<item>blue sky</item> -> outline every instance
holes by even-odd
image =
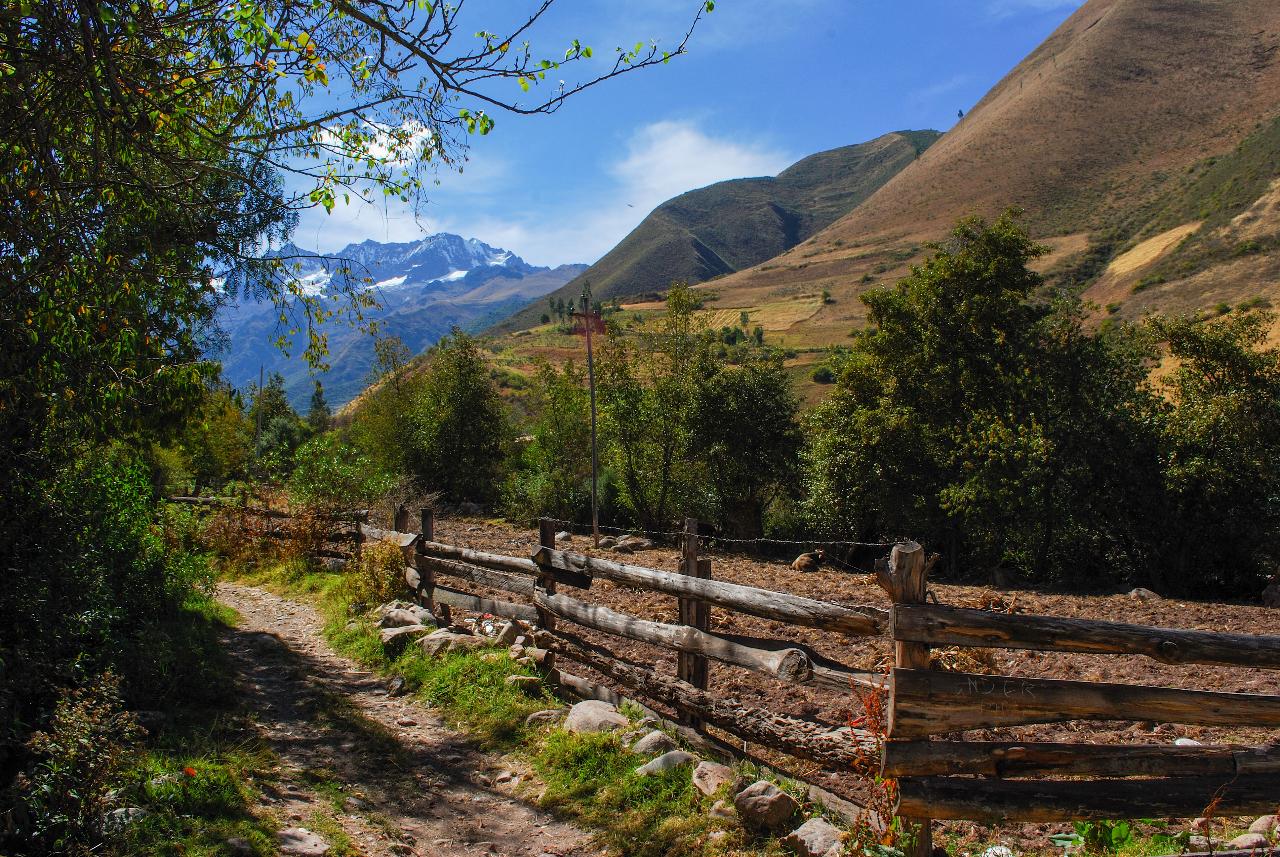
[[[474,138],[463,174],[443,174],[417,218],[408,209],[355,205],[305,213],[294,238],[300,246],[329,253],[358,240],[405,241],[438,231],[454,232],[514,251],[534,264],[592,263],[618,242],[656,205],[679,193],[723,179],[774,174],[807,154],[871,139],[893,130],[952,127],[959,108],[968,111],[983,94],[1075,10],[1082,0],[720,0],[692,38],[689,54],[667,65],[630,74],[572,98],[554,115],[527,117],[499,114],[492,134]],[[573,37],[594,48],[598,66],[610,63],[614,47],[658,38],[660,45],[677,43],[696,5],[688,0],[560,0],[533,40],[537,56],[552,55]],[[484,19],[485,14],[510,15],[533,4],[520,0],[500,0],[471,10],[477,25],[498,31],[507,19]]]

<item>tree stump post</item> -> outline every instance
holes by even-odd
[[[914,540],[894,545],[886,567],[877,568],[877,581],[888,593],[894,604],[922,604],[926,602],[927,582],[927,565],[922,547]],[[931,661],[930,646],[926,643],[895,641],[895,665],[900,668],[915,669],[928,669]],[[913,837],[908,857],[932,857],[931,819],[927,817],[903,817],[903,822]],[[894,740],[893,727],[893,688],[891,684],[889,706],[889,741]]]
[[[398,532],[407,532],[409,525],[409,511],[403,503],[396,507],[392,529]]]
[[[711,579],[711,560],[698,558],[698,521],[694,518],[686,518],[682,550],[681,573],[705,579]],[[700,690],[705,690],[708,685],[709,665],[706,656],[684,653],[679,653],[677,665],[677,677]],[[699,599],[679,598],[679,623],[704,631],[709,630],[709,605]],[[702,726],[702,719],[682,714],[680,719],[691,727],[698,728]]]
[[[440,627],[447,627],[452,620],[448,605],[437,605],[434,598],[435,580],[435,571],[427,562],[415,563],[419,576],[417,599],[435,618]],[[417,556],[425,557],[425,542],[434,541],[434,510],[423,507],[420,511],[420,536],[416,548]]]
[[[556,548],[555,534],[556,536],[555,522],[542,517],[539,521],[539,546],[551,550]],[[550,571],[543,568],[538,577],[537,588],[550,595],[556,593],[556,582]],[[548,631],[555,631],[555,618],[553,614],[539,607],[537,610],[539,627]]]

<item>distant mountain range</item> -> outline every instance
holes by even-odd
[[[370,240],[348,246],[327,257],[286,244],[275,253],[289,262],[308,294],[323,298],[332,296],[345,268],[358,284],[367,278],[380,307],[365,313],[366,320],[376,321],[382,335],[399,337],[414,355],[423,351],[455,327],[476,331],[564,285],[585,270],[586,265],[564,265],[554,268],[532,266],[511,251],[442,232],[410,243],[381,243]],[[218,320],[227,337],[221,354],[224,379],[242,389],[258,382],[260,367],[283,374],[294,407],[304,407],[313,388],[313,377],[300,353],[306,342],[299,340],[286,359],[274,343],[280,333],[279,310],[271,304],[249,300],[223,309]],[[356,396],[369,382],[374,359],[373,338],[347,324],[327,324],[331,370],[319,376],[331,405],[337,408]]]
[[[596,299],[631,298],[666,290],[674,281],[693,285],[764,262],[784,252],[846,214],[923,154],[941,135],[935,131],[903,131],[884,135],[874,140],[810,155],[773,177],[746,178],[724,181],[684,193],[660,205],[613,249],[555,295],[570,301],[581,295],[584,282],[589,281]],[[494,328],[499,331],[528,327],[539,323],[541,305],[530,307]]]

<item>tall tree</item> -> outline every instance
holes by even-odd
[[[316,378],[310,402],[307,419],[308,424],[313,434],[321,434],[329,430],[332,420],[332,412],[325,397],[321,381]]]

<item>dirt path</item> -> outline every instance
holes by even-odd
[[[218,598],[238,611],[242,622],[227,634],[227,645],[238,673],[237,680],[246,706],[282,762],[281,787],[268,789],[265,799],[284,824],[333,836],[335,824],[356,852],[374,857],[385,855],[553,855],[581,857],[603,853],[583,831],[557,821],[516,794],[523,773],[497,757],[476,751],[465,737],[445,726],[431,710],[406,698],[389,697],[382,680],[332,652],[320,635],[321,619],[312,608],[251,587],[222,584]]]

